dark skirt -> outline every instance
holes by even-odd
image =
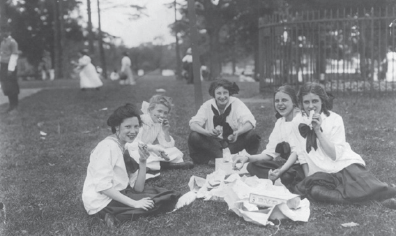
[[[0,77],[1,87],[3,92],[5,96],[15,95],[19,94],[19,87],[17,79],[17,75],[16,70],[14,71],[9,75],[8,74],[8,63],[1,63],[0,68]]]
[[[321,201],[321,199],[316,199],[311,195],[311,191],[314,186],[320,186],[325,187],[330,190],[337,190],[341,194],[343,199],[352,203],[357,203],[372,200],[382,200],[394,197],[396,196],[396,188],[388,186],[388,184],[380,181],[362,165],[358,164],[353,164],[336,173],[328,173],[318,172],[306,178],[295,186],[292,190],[293,193],[298,194],[311,200]]]
[[[113,215],[119,223],[121,223],[130,220],[134,220],[142,216],[155,215],[164,212],[168,212],[173,210],[180,196],[180,193],[162,188],[146,186],[143,192],[137,192],[131,188],[128,188],[120,192],[123,194],[134,200],[139,200],[144,198],[149,197],[154,201],[154,208],[147,210],[134,208],[123,204],[117,201],[113,200],[103,209],[94,215],[102,219],[104,219],[106,213],[109,213]]]
[[[210,160],[223,157],[223,148],[229,148],[232,155],[245,149],[247,153],[252,154],[256,154],[260,146],[261,137],[257,134],[255,130],[251,130],[237,137],[236,142],[232,143],[212,137],[209,137],[194,131],[191,132],[188,138],[189,153],[194,163],[199,164],[207,164]]]
[[[268,179],[268,176],[269,170],[273,169],[272,170],[280,168],[286,162],[282,161],[263,161],[259,162],[249,163],[247,166],[247,171],[248,171],[250,175],[260,177],[258,178]],[[285,185],[288,189],[294,186],[303,180],[305,176],[302,168],[300,164],[293,164],[288,170],[281,175],[280,179],[283,185]]]

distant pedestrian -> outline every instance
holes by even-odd
[[[136,83],[134,79],[131,67],[131,61],[129,57],[127,52],[125,52],[124,51],[123,56],[121,63],[120,80],[120,84],[127,85],[135,85]]]
[[[184,56],[182,60],[183,70],[183,77],[187,80],[187,84],[192,84],[194,83],[193,72],[193,59],[191,51],[191,48],[188,48],[187,52],[186,50],[186,55]]]
[[[1,42],[0,47],[0,60],[1,64],[0,69],[0,75],[1,87],[3,92],[5,96],[8,96],[9,102],[9,107],[5,112],[7,113],[17,108],[18,106],[18,101],[19,87],[17,79],[17,72],[16,68],[18,57],[18,43],[11,37],[10,32],[10,28],[7,26],[1,26],[0,37]]]
[[[96,89],[98,90],[103,84],[99,77],[99,76],[95,68],[91,62],[91,57],[87,56],[85,51],[80,51],[79,54],[79,58],[78,63],[74,63],[77,65],[76,69],[79,73],[80,81],[80,86],[81,90],[90,89]]]
[[[110,78],[112,81],[118,80],[120,76],[119,75],[119,74],[115,68],[112,73],[111,71]]]

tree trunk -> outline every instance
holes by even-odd
[[[100,5],[99,0],[97,0],[98,19],[98,24],[99,36],[98,43],[99,41],[100,58],[101,58],[102,74],[103,78],[106,79],[107,77],[106,60],[103,45],[103,36],[101,28],[101,20],[100,9]]]
[[[87,26],[88,34],[89,48],[89,52],[90,56],[92,56],[94,52],[93,37],[92,27],[91,10],[91,1],[89,0],[87,0],[87,5],[88,23],[88,28]]]
[[[7,1],[1,0],[0,1],[0,25],[5,25],[7,23],[7,19],[5,9],[5,4],[6,6],[5,2]]]
[[[58,79],[61,77],[60,56],[60,43],[59,38],[60,34],[59,29],[59,14],[58,1],[53,1],[54,21],[53,25],[54,33],[54,62],[55,78]]]
[[[210,79],[212,80],[216,79],[220,76],[221,70],[221,65],[220,56],[218,52],[219,44],[218,30],[214,30],[211,35],[210,33],[209,36],[209,40],[210,50],[209,54],[210,58]]]
[[[64,71],[66,59],[63,53],[63,49],[65,46],[65,35],[64,24],[63,5],[63,1],[59,1],[58,3],[59,7],[58,6],[59,12],[58,16],[59,22],[59,31],[60,35],[59,42],[59,64],[60,62],[59,69],[59,75],[62,79],[64,76]]]

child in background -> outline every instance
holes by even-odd
[[[147,161],[147,168],[154,172],[159,172],[160,168],[167,169],[189,169],[193,167],[193,162],[183,162],[183,154],[179,149],[175,147],[175,142],[169,133],[170,125],[168,117],[173,105],[170,97],[159,95],[154,95],[148,103],[144,101],[142,104],[142,109],[143,114],[141,115],[142,123],[143,124],[139,133],[137,140],[146,144],[150,153],[150,156]]]

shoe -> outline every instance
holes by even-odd
[[[161,162],[161,168],[166,169],[191,169],[195,166],[194,165],[192,162],[188,161],[185,162],[177,163]]]
[[[340,192],[336,190],[328,189],[326,187],[320,186],[314,186],[311,190],[310,194],[313,199],[321,202],[338,203],[348,203],[348,201],[344,199],[343,198]]]
[[[105,216],[104,220],[107,227],[112,228],[115,226],[115,218],[112,214],[108,213],[106,213]]]
[[[396,209],[396,198],[391,198],[381,201],[381,204],[386,207],[392,209]]]

